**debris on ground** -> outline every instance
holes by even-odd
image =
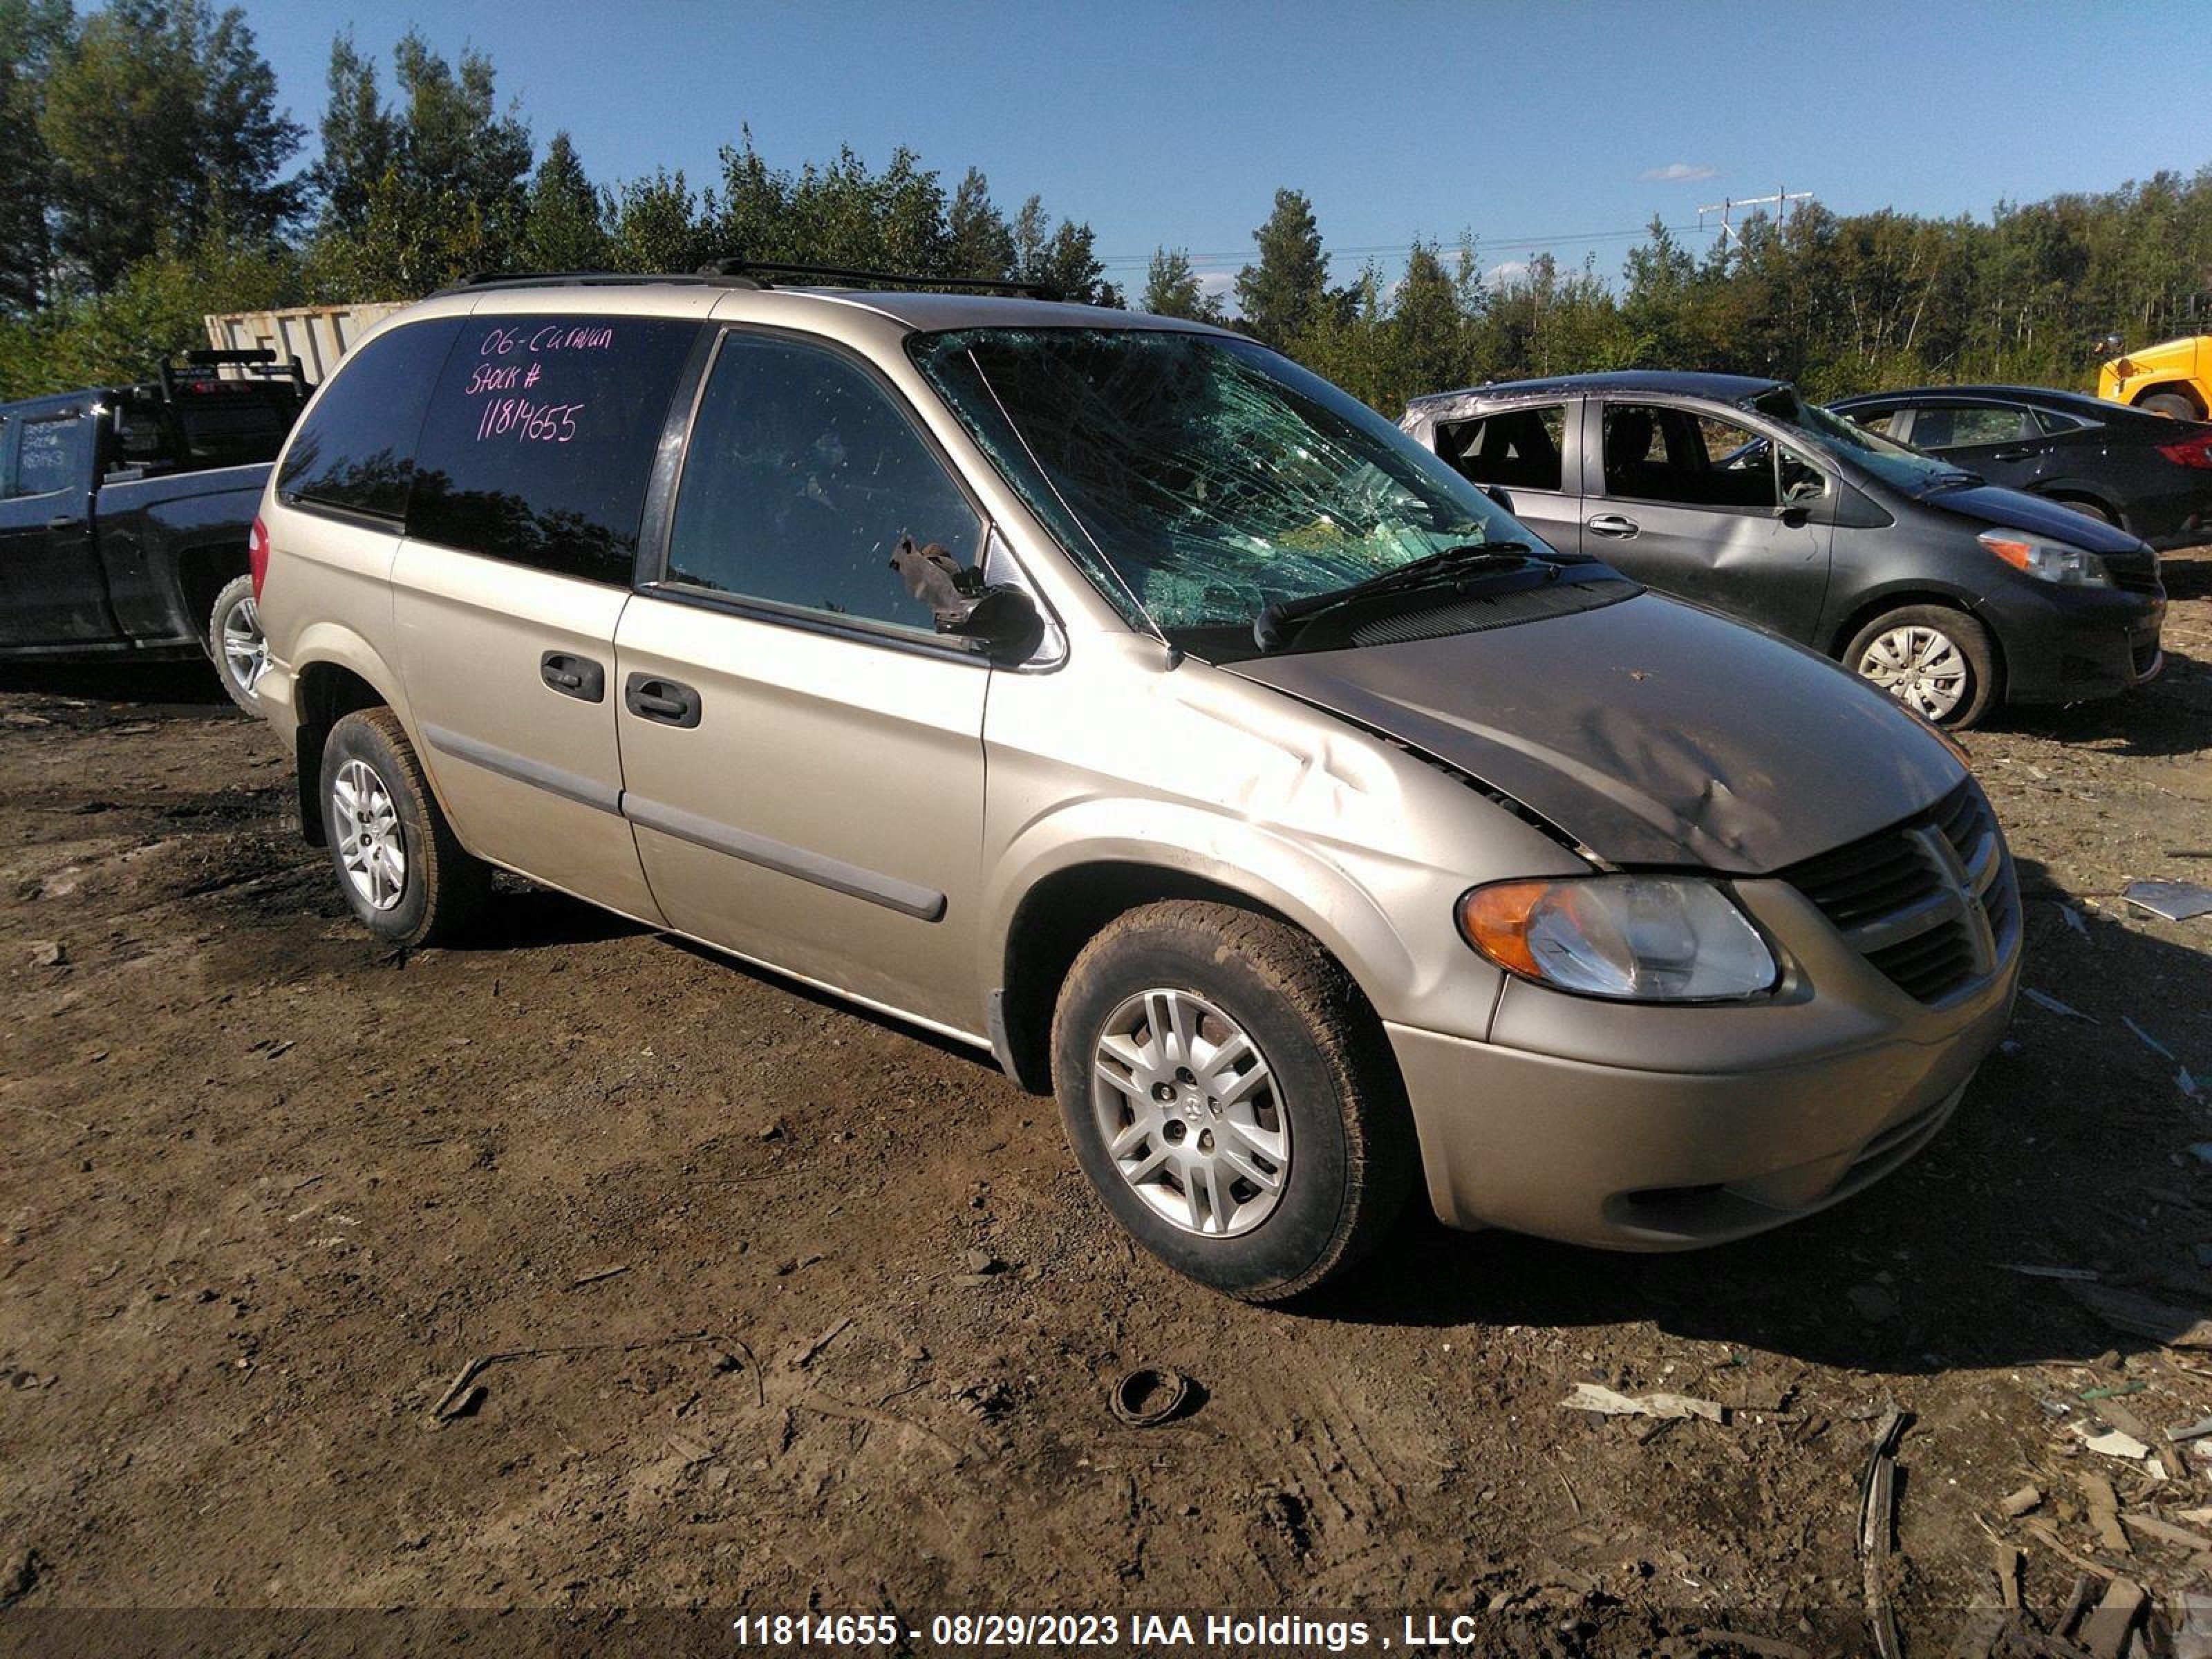
[[[2098,1024],[2092,1017],[2034,988],[2022,987],[2021,995],[2041,1008],[2060,1017],[2090,1024]]]
[[[1595,1412],[1610,1415],[1638,1415],[1665,1419],[1699,1418],[1725,1425],[1729,1420],[1729,1407],[1711,1401],[1674,1393],[1659,1393],[1632,1397],[1601,1385],[1585,1382],[1575,1383],[1569,1396],[1559,1402],[1562,1408]]]
[[[2089,1450],[2113,1458],[2140,1462],[2150,1457],[2151,1449],[2145,1443],[2119,1430],[2109,1429],[2100,1432],[2091,1430],[2087,1425],[2076,1422],[2068,1426]]]
[[[2038,1487],[2032,1484],[2021,1487],[2000,1501],[1999,1511],[2008,1518],[2017,1518],[2039,1508],[2044,1501],[2044,1495]]]
[[[1138,1427],[1156,1427],[1172,1420],[1183,1408],[1192,1395],[1190,1379],[1176,1370],[1156,1367],[1136,1367],[1123,1373],[1115,1382],[1109,1393],[1109,1405],[1115,1416],[1125,1424]]]
[[[1894,1561],[1896,1455],[1899,1441],[1913,1419],[1911,1413],[1892,1407],[1877,1425],[1862,1483],[1857,1541],[1869,1626],[1879,1659],[1902,1659],[1903,1647],[1894,1614]]]
[[[2212,889],[2191,882],[2147,881],[2134,882],[2123,890],[2122,897],[2130,905],[2170,921],[2184,921],[2212,913]]]
[[[2097,1284],[2063,1281],[2065,1291],[2112,1328],[2172,1347],[2212,1351],[2212,1317],[2133,1291]]]

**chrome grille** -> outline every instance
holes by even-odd
[[[1988,976],[2009,950],[2020,927],[2021,909],[2013,866],[1994,815],[1978,786],[1970,778],[1934,807],[1911,819],[1782,872],[1864,957],[1908,994],[1928,1004],[1946,1000]]]

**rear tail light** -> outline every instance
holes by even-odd
[[[270,554],[270,542],[265,526],[258,515],[252,525],[248,546],[249,567],[254,596],[257,603],[260,600],[265,581]]]
[[[2212,470],[2212,429],[2208,429],[2175,443],[2157,445],[2158,451],[2172,463],[2197,469]]]

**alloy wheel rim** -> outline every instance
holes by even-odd
[[[1095,1045],[1091,1098],[1094,1119],[1114,1168],[1128,1188],[1164,1220],[1185,1233],[1218,1238],[1240,1236],[1261,1225],[1279,1206],[1291,1170],[1291,1127],[1271,1067],[1255,1041],[1217,1006],[1186,990],[1156,987],[1124,1000],[1105,1019]]]
[[[1857,665],[1857,672],[1929,720],[1941,720],[1954,713],[1966,696],[1970,672],[1965,656],[1954,641],[1939,629],[1914,624],[1887,630],[1870,642]]]
[[[401,901],[406,888],[407,855],[394,799],[377,772],[364,761],[352,758],[341,766],[332,786],[331,800],[337,831],[340,862],[356,896],[374,911],[389,911]]]
[[[258,603],[249,595],[228,609],[221,626],[221,646],[228,672],[240,690],[252,696],[269,667],[269,653],[266,639],[258,620]]]

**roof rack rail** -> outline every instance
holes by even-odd
[[[1055,302],[1066,299],[1059,288],[1041,282],[897,272],[726,257],[712,259],[698,269],[701,279],[720,280],[767,276],[822,278],[841,283],[914,289],[945,289],[979,292],[1014,294]],[[768,288],[775,284],[761,281],[757,285]]]
[[[587,286],[620,286],[668,283],[707,284],[754,289],[766,285],[739,275],[702,272],[686,274],[662,273],[631,273],[598,270],[539,272],[477,272],[439,290],[432,297],[500,289],[568,285]]]

